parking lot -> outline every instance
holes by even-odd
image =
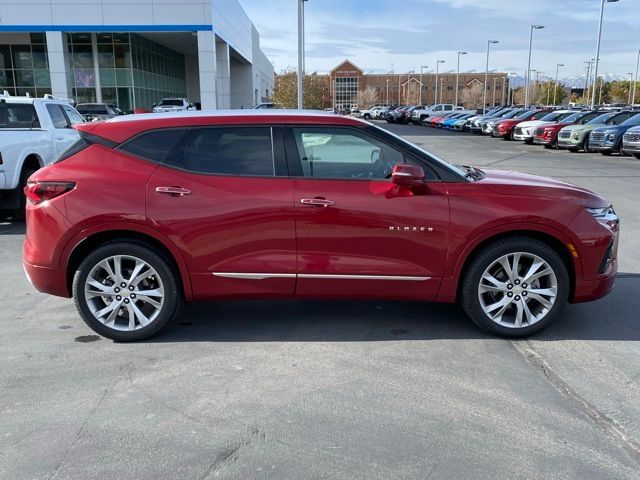
[[[195,305],[181,321],[150,341],[121,345],[98,337],[80,320],[71,301],[36,293],[24,277],[19,255],[25,226],[0,223],[0,286],[3,301],[0,318],[0,479],[174,478],[362,479],[638,479],[640,468],[640,279],[640,216],[638,205],[640,161],[629,157],[561,152],[523,144],[414,126],[380,124],[448,160],[488,168],[510,169],[556,177],[591,189],[611,200],[621,218],[620,276],[614,293],[595,303],[568,306],[561,320],[535,338],[521,341],[498,340],[479,331],[457,306],[386,302],[254,301]]]

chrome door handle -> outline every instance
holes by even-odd
[[[180,187],[166,187],[162,186],[160,187],[156,187],[156,192],[159,193],[166,194],[174,196],[181,196],[190,195],[191,191],[187,189]]]
[[[304,198],[299,201],[303,205],[322,207],[327,207],[332,206],[336,203],[334,201],[325,199],[323,198]]]

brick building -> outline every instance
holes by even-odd
[[[363,90],[370,86],[374,86],[377,96],[377,103],[398,105],[415,104],[455,103],[455,96],[456,74],[451,72],[438,74],[438,99],[435,98],[436,88],[436,74],[432,73],[374,74],[368,74],[347,59],[323,76],[327,84],[327,90],[331,95],[327,103],[336,108],[358,108],[358,92]],[[506,103],[507,99],[509,80],[507,73],[490,72],[488,77],[487,96],[487,101],[489,105]],[[484,72],[477,73],[459,73],[459,88],[460,92],[476,83],[482,86],[484,82]],[[459,104],[462,100],[459,93]]]

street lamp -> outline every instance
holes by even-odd
[[[525,108],[529,108],[529,92],[530,80],[531,62],[532,48],[533,30],[540,30],[546,27],[543,25],[530,25],[530,39],[528,59],[527,76],[525,80]]]
[[[629,72],[628,74],[630,77],[629,91],[628,104],[631,105],[631,99],[632,95],[631,84],[633,81],[633,72]]]
[[[428,69],[428,66],[420,66],[420,86],[419,101],[419,105],[422,106],[422,98],[423,80],[423,71],[424,69]]]
[[[595,61],[594,73],[594,77],[597,81],[598,76],[598,72],[600,51],[601,39],[602,27],[604,11],[604,3],[614,3],[620,0],[601,0],[601,6],[598,31],[597,46]],[[595,81],[594,84],[594,94],[591,100],[591,109],[593,110],[595,107]]]
[[[563,64],[557,64],[556,67],[556,74],[554,84],[554,89],[553,104],[556,105],[557,89],[558,75],[559,67],[564,66],[566,66]]]
[[[486,62],[485,75],[483,87],[483,116],[486,112],[486,103],[487,87],[489,68],[489,59],[490,45],[499,43],[499,40],[487,40],[487,49]]]
[[[636,68],[635,77],[633,88],[632,102],[631,103],[632,105],[635,104],[636,86],[637,86],[638,78],[638,69],[640,65],[640,49],[638,53]]]
[[[389,84],[390,80],[388,79],[386,79],[386,105],[389,106]]]
[[[437,60],[436,65],[436,73],[435,84],[435,88],[434,105],[437,104],[438,92],[438,80],[439,64],[444,63],[446,62],[443,60]]]
[[[456,76],[456,80],[455,105],[456,109],[458,106],[458,101],[459,79],[460,61],[460,57],[461,55],[465,55],[469,52],[465,51],[458,51],[457,54],[457,63]]]
[[[497,80],[498,82],[499,78],[496,77],[496,78],[493,79],[493,90],[492,103],[492,107],[495,107],[496,93]]]
[[[303,110],[303,86],[304,64],[304,2],[309,0],[298,0],[298,64],[297,87],[297,106],[298,110]]]

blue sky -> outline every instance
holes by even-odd
[[[500,44],[492,46],[490,68],[524,75],[527,60],[530,23],[545,24],[544,30],[534,32],[534,49],[531,67],[553,77],[556,63],[562,63],[560,78],[584,74],[585,61],[595,56],[597,30],[600,0],[309,0],[306,4],[307,53],[307,71],[328,71],[347,57],[364,70],[376,72],[420,70],[420,64],[434,68],[436,59],[446,60],[440,71],[455,69],[458,49],[470,52],[461,60],[461,71],[484,71],[487,39],[500,40]],[[285,67],[297,65],[297,0],[239,0],[260,32],[262,46],[278,71]],[[634,71],[640,42],[640,0],[621,0],[616,3],[606,3],[600,71],[622,75]]]

